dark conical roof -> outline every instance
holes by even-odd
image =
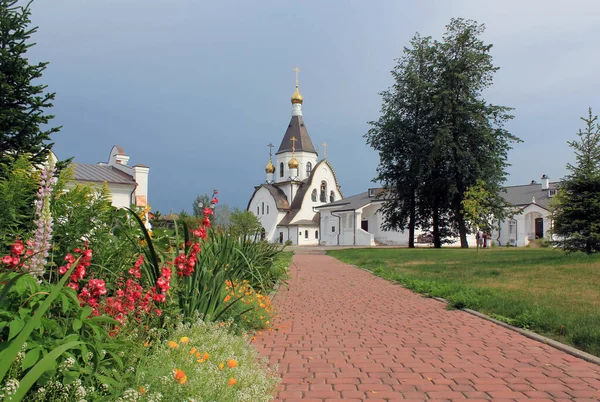
[[[302,116],[293,116],[287,129],[280,146],[276,154],[292,151],[292,143],[291,138],[295,137],[297,141],[295,143],[295,152],[311,152],[317,154],[303,121]]]

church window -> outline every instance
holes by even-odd
[[[335,233],[336,229],[335,226],[332,226],[331,229],[332,233]]]
[[[262,213],[264,216],[264,202],[262,202]]]
[[[307,162],[306,167],[306,176],[309,177],[312,171],[312,166],[311,162]]]
[[[257,206],[257,215],[260,215],[260,206]]]
[[[308,236],[308,230],[305,230],[305,239],[308,239],[309,234]]]
[[[311,200],[314,202],[318,201],[317,200],[317,189],[313,189],[311,196]]]
[[[267,205],[267,214],[269,214],[269,205]]]
[[[327,183],[324,181],[321,182],[320,201],[323,202],[327,202]]]
[[[334,202],[335,200],[335,195],[334,191],[332,191],[330,192],[330,196],[329,198],[330,202]]]
[[[318,239],[318,230],[316,230],[315,233],[315,239]]]
[[[282,161],[280,164],[280,177],[284,177],[284,165]]]

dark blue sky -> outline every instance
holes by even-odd
[[[418,1],[292,1],[108,0],[38,0],[32,5],[33,23],[39,26],[30,55],[31,61],[50,61],[42,81],[57,93],[54,123],[64,127],[54,138],[58,158],[74,157],[76,162],[91,163],[106,161],[112,145],[121,145],[134,163],[150,165],[149,204],[163,212],[189,210],[196,195],[219,189],[221,200],[231,206],[245,207],[254,187],[263,181],[269,141],[278,146],[289,122],[291,106],[289,100],[294,88],[294,67],[298,65],[305,122],[314,144],[328,143],[328,155],[346,197],[363,191],[371,184],[379,159],[362,138],[369,128],[367,121],[378,119],[381,100],[378,93],[392,84],[390,71],[414,32],[439,38],[451,17],[469,17],[487,25],[484,40],[495,45],[491,52],[500,71],[485,98],[493,103],[514,107],[515,119],[507,125],[511,132],[525,141],[509,153],[509,185],[526,183],[547,173],[553,180],[562,177],[573,153],[565,141],[573,140],[589,105],[600,114],[600,55],[598,51],[600,3],[593,1]]]

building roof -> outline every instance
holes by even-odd
[[[536,204],[545,209],[549,209],[549,203],[550,199],[548,190],[542,190],[542,185],[539,183],[533,182],[526,185],[509,186],[504,188],[506,191],[499,194],[509,203],[515,206],[525,206],[534,203],[534,198]],[[552,182],[548,185],[550,189],[557,189],[559,182]]]
[[[320,213],[315,213],[312,219],[306,219],[297,221],[292,224],[292,226],[298,225],[309,226],[320,225]],[[276,226],[288,226],[293,220],[298,211],[289,211],[286,215]]]
[[[77,181],[90,182],[97,182],[102,183],[104,182],[118,184],[136,185],[134,177],[112,166],[108,165],[84,164],[75,164],[73,164],[75,173],[74,179]]]
[[[325,204],[315,207],[315,209],[326,208],[333,208],[334,211],[350,211],[359,209],[364,207],[374,202],[383,202],[383,199],[374,197],[369,197],[369,192],[368,191],[359,194],[336,201],[332,203]]]
[[[311,152],[317,154],[303,121],[302,116],[293,116],[289,124],[280,146],[276,154],[279,154],[285,152],[292,152],[292,143],[291,138],[295,137],[297,141],[295,143],[295,152]]]
[[[258,190],[263,187],[267,189],[270,193],[275,201],[278,210],[289,210],[290,206],[286,195],[283,190],[271,184],[261,184],[263,185],[256,186],[253,195],[251,196],[246,209],[249,209],[251,201]]]

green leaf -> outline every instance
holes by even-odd
[[[54,349],[38,362],[23,378],[20,382],[18,389],[12,397],[10,401],[17,402],[21,401],[40,376],[45,372],[53,368],[57,358],[67,350],[72,349],[83,342],[69,342],[59,346]]]
[[[80,316],[80,320],[81,318],[82,320],[91,315],[91,314],[93,310],[91,306],[87,305],[82,309]]]
[[[72,324],[73,329],[76,331],[78,331],[82,326],[82,321],[79,319],[75,319]]]
[[[40,348],[35,348],[28,351],[23,359],[21,366],[22,370],[24,371],[31,367],[39,360],[40,354]]]
[[[22,320],[18,318],[15,318],[10,322],[9,327],[9,335],[8,340],[9,340],[15,337],[23,328],[25,324],[24,324],[23,320]]]
[[[80,375],[80,373],[76,371],[68,371],[63,373],[64,381],[65,384],[70,384],[74,382]]]

